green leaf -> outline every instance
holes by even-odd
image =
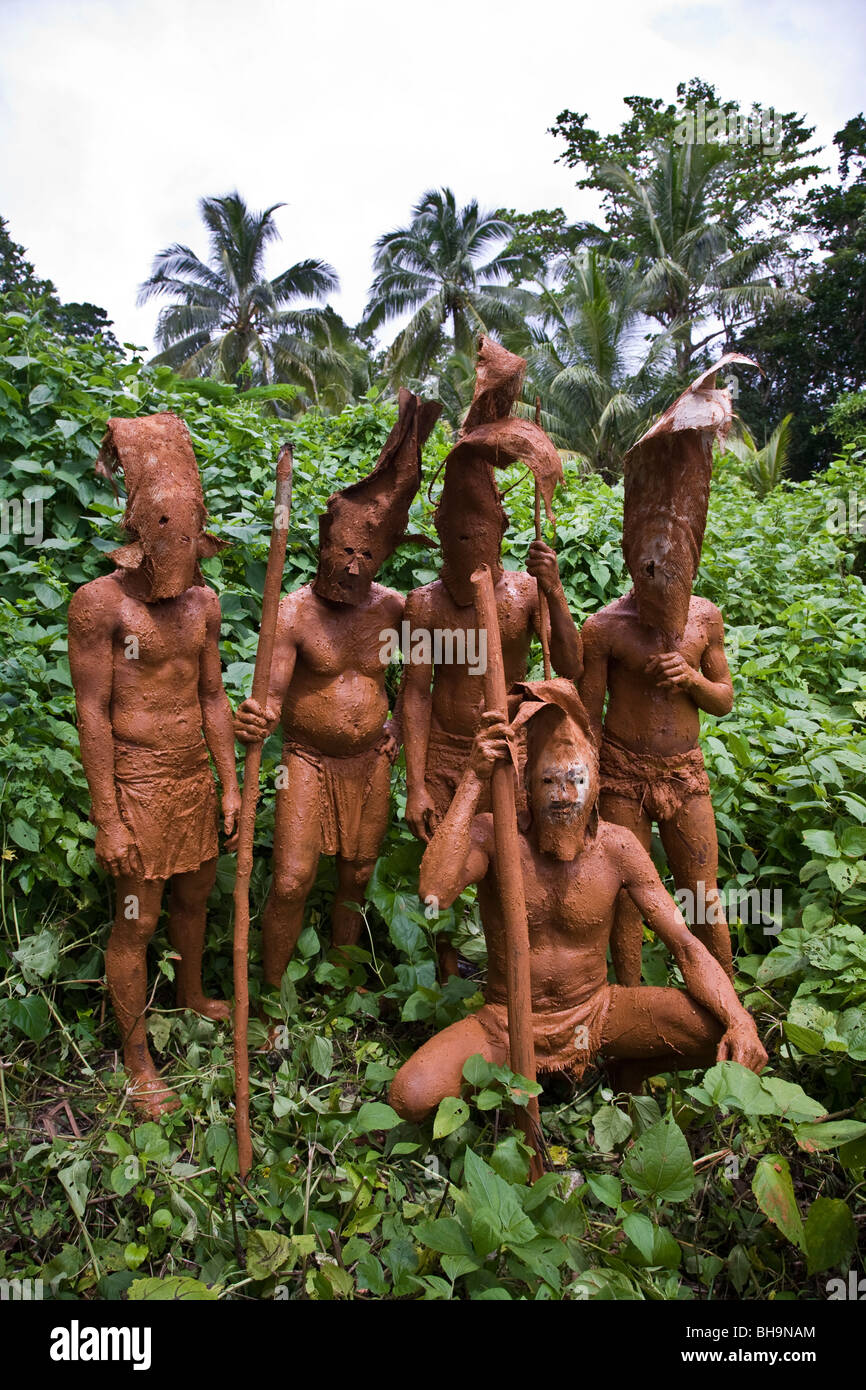
[[[809,1152],[827,1150],[862,1138],[866,1133],[866,1123],[849,1120],[827,1121],[821,1124],[802,1124],[795,1127],[794,1133],[800,1147]]]
[[[655,1234],[655,1228],[647,1216],[640,1213],[631,1213],[625,1217],[622,1224],[626,1234],[649,1265],[652,1262]]]
[[[526,1243],[536,1235],[536,1229],[524,1212],[516,1195],[516,1189],[506,1182],[470,1148],[466,1149],[464,1164],[464,1178],[472,1212],[488,1207],[499,1221],[502,1229],[503,1243],[516,1244]]]
[[[247,1234],[245,1246],[247,1272],[254,1280],[264,1280],[295,1267],[297,1252],[289,1238],[272,1230],[252,1229]]]
[[[27,995],[23,997],[13,997],[2,1001],[2,1008],[10,1023],[34,1042],[40,1042],[46,1037],[50,1029],[51,1017],[47,1002],[39,995]]]
[[[837,857],[838,851],[834,835],[829,831],[821,829],[806,830],[802,837],[806,846],[815,853],[831,859]]]
[[[596,1143],[602,1152],[610,1153],[631,1135],[633,1126],[631,1118],[617,1107],[608,1105],[598,1110],[593,1117],[593,1130]]]
[[[23,939],[19,948],[12,953],[14,959],[19,963],[25,980],[32,984],[41,979],[51,978],[56,972],[59,959],[59,939],[53,932],[45,930]]]
[[[318,1033],[309,1036],[306,1043],[306,1053],[311,1066],[316,1073],[326,1079],[332,1074],[334,1056],[332,1039]]]
[[[685,1201],[694,1189],[694,1176],[691,1157],[685,1137],[677,1125],[671,1119],[664,1119],[644,1132],[627,1153],[622,1166],[622,1177],[637,1192],[672,1202]]]
[[[606,1206],[616,1209],[620,1206],[622,1199],[622,1191],[619,1179],[610,1174],[598,1174],[588,1173],[587,1182],[595,1197]]]
[[[469,1116],[469,1107],[464,1101],[456,1097],[447,1096],[439,1104],[434,1122],[433,1133],[434,1139],[442,1139],[457,1130],[466,1120]]]
[[[435,1251],[447,1255],[465,1255],[473,1257],[473,1247],[468,1235],[458,1221],[451,1217],[444,1217],[433,1221],[419,1224],[413,1228],[413,1235],[417,1241]]]
[[[849,1265],[857,1247],[857,1229],[851,1212],[845,1200],[819,1197],[812,1204],[806,1218],[804,1230],[804,1246],[807,1257],[808,1274],[812,1275],[833,1267]]]
[[[369,1101],[363,1104],[355,1117],[354,1126],[357,1133],[365,1133],[382,1130],[386,1131],[394,1128],[402,1122],[400,1118],[390,1105],[380,1102]]]
[[[205,1281],[186,1276],[169,1275],[162,1278],[150,1277],[136,1279],[130,1285],[127,1292],[127,1301],[217,1301],[219,1296],[217,1289],[208,1287]]]
[[[9,837],[23,849],[34,853],[38,851],[40,846],[39,834],[31,825],[16,816],[8,826]]]
[[[510,1135],[497,1144],[490,1159],[491,1165],[496,1173],[509,1183],[521,1185],[527,1182],[529,1174],[530,1155],[526,1146],[514,1135]]]
[[[803,1222],[795,1199],[789,1166],[785,1157],[769,1154],[759,1159],[752,1183],[752,1190],[759,1207],[764,1213],[793,1244],[803,1249]]]
[[[76,1216],[83,1219],[89,1192],[92,1173],[92,1165],[88,1159],[78,1159],[58,1173],[60,1182],[66,1192],[70,1205]]]

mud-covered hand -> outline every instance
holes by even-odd
[[[561,584],[556,553],[548,544],[540,540],[534,540],[530,546],[527,559],[527,570],[538,582],[543,592],[549,596],[557,592]]]
[[[94,847],[97,861],[113,876],[143,877],[143,868],[139,851],[131,832],[123,822],[119,821],[109,826],[98,828]]]
[[[435,806],[427,790],[425,784],[419,789],[411,790],[407,796],[405,819],[411,831],[417,838],[429,843],[435,830],[438,819]]]
[[[491,777],[495,763],[500,760],[510,758],[515,749],[513,732],[504,713],[499,711],[487,711],[482,715],[481,726],[475,736],[470,756],[470,766],[480,782],[487,782]]]
[[[237,740],[245,744],[263,742],[275,724],[278,717],[272,710],[265,711],[259,703],[251,698],[243,700],[234,718],[234,733]]]
[[[224,792],[221,799],[221,804],[223,819],[223,827],[226,838],[223,847],[225,852],[231,852],[235,850],[238,842],[241,799],[239,791],[235,788],[230,791]]]
[[[717,1053],[717,1061],[729,1060],[737,1062],[758,1074],[762,1071],[768,1060],[767,1054],[759,1039],[755,1025],[751,1017],[744,1011],[742,1016],[730,1025],[718,1044]]]
[[[690,692],[694,687],[698,673],[679,652],[668,652],[651,657],[645,668],[646,674],[656,679],[657,684],[664,688],[681,690],[684,694]]]
[[[394,721],[389,719],[384,726],[382,734],[376,745],[378,751],[385,752],[392,766],[399,755],[400,745]]]

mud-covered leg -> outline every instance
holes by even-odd
[[[642,986],[638,988],[614,987],[602,1034],[601,1051],[608,1063],[612,1082],[616,1090],[639,1092],[647,1077],[663,1072],[710,1066],[715,1062],[717,1047],[724,1031],[721,1023],[685,992],[673,988]]]
[[[107,982],[121,1036],[124,1064],[130,1077],[130,1094],[136,1108],[153,1118],[179,1104],[178,1098],[161,1079],[148,1048],[145,1015],[148,995],[146,954],[148,944],[157,925],[164,886],[164,881],[139,880],[122,874],[116,880],[117,904],[115,919],[105,955]]]
[[[638,987],[641,981],[643,923],[640,911],[626,892],[622,890],[617,899],[614,921],[610,940],[611,956],[617,981],[621,986]],[[598,803],[601,818],[629,828],[647,851],[650,847],[652,826],[649,817],[641,810],[637,801],[603,792]]]
[[[464,1064],[471,1055],[480,1054],[488,1061],[501,1065],[506,1061],[506,1047],[493,1044],[479,1021],[471,1015],[445,1029],[427,1042],[399,1069],[391,1085],[389,1096],[390,1104],[403,1119],[419,1124],[447,1096],[459,1097],[463,1083],[462,1072]]]
[[[714,813],[710,797],[702,795],[692,797],[680,807],[673,818],[660,824],[659,831],[677,888],[689,890],[696,908],[703,904],[701,919],[690,926],[694,933],[732,979],[733,969],[730,933],[717,886],[718,860],[718,844]]]
[[[216,878],[216,859],[211,859],[192,872],[175,876],[171,881],[168,930],[171,943],[181,958],[177,970],[177,1005],[182,1008],[188,1008],[210,1019],[217,1020],[230,1018],[231,1009],[226,1001],[206,997],[202,981],[202,960],[206,926],[207,900]]]
[[[272,886],[263,915],[262,955],[265,984],[277,990],[301,932],[306,901],[315,879],[320,854],[321,836],[318,771],[300,758],[290,758],[285,786],[276,791]]]

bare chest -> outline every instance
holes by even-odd
[[[206,640],[206,619],[203,606],[183,594],[179,599],[168,600],[157,604],[148,604],[128,598],[122,602],[114,640],[115,658],[131,663],[140,663],[140,668],[154,669],[178,660],[197,663]]]

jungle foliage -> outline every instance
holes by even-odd
[[[334,881],[323,863],[296,956],[264,1011],[283,1027],[278,1050],[253,1052],[252,1101],[257,1167],[241,1185],[233,1132],[231,1033],[173,1006],[171,948],[160,929],[151,954],[151,1044],[184,1103],[159,1123],[138,1123],[127,1104],[103,975],[112,883],[96,868],[66,654],[65,609],[73,589],[104,570],[122,509],[92,468],[107,416],[177,409],[191,429],[213,528],[233,545],[204,567],[222,602],[225,683],[233,702],[249,691],[278,445],[286,437],[296,446],[295,491],[284,589],[303,583],[315,571],[316,517],[330,492],[368,470],[395,416],[374,390],[341,414],[275,419],[267,395],[125,359],[103,341],[63,340],[18,312],[0,318],[0,746],[4,771],[0,802],[0,1051],[0,1199],[6,1209],[0,1275],[41,1278],[56,1297],[476,1300],[814,1298],[853,1261],[866,1167],[866,595],[858,502],[864,440],[852,439],[826,473],[755,497],[734,454],[718,459],[698,590],[723,608],[736,694],[734,714],[701,730],[719,824],[722,886],[731,891],[769,890],[773,907],[764,921],[734,921],[739,986],[771,1055],[761,1079],[730,1062],[698,1074],[658,1077],[645,1097],[615,1095],[603,1073],[590,1071],[576,1091],[550,1084],[540,1100],[551,1171],[531,1188],[513,1109],[528,1098],[522,1079],[470,1058],[465,1093],[421,1127],[402,1123],[385,1099],[394,1070],[433,1031],[478,1005],[484,976],[484,942],[471,893],[454,910],[463,953],[475,966],[474,976],[437,985],[431,927],[416,893],[419,847],[403,825],[404,772],[395,768],[392,823],[364,907],[368,933],[348,967],[329,959],[327,917]],[[624,590],[620,488],[570,466],[557,502],[557,545],[565,588],[579,620]],[[206,967],[210,992],[231,994],[231,857],[223,855],[210,907]],[[435,574],[431,503],[418,496],[410,528],[431,538],[430,550],[404,546],[381,577],[404,592]],[[267,892],[277,745],[266,747],[253,888],[256,910]],[[514,468],[505,563],[521,566],[533,534],[532,489]],[[650,983],[678,982],[664,951],[647,936],[643,977]],[[425,479],[431,479],[450,442],[441,422],[425,450]],[[250,988],[260,998],[259,939],[253,932]]]

